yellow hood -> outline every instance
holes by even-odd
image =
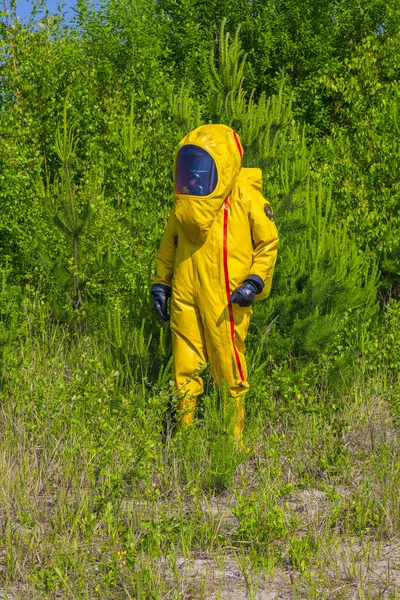
[[[227,126],[219,124],[202,125],[186,135],[180,143],[177,154],[182,147],[189,144],[198,146],[208,152],[214,160],[216,165],[218,178],[215,190],[208,196],[203,197],[188,195],[175,194],[174,212],[179,225],[190,242],[200,245],[204,243],[216,215],[231,192],[241,171],[242,157],[242,148],[237,134]]]

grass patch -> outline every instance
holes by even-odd
[[[3,355],[2,401],[0,407],[1,456],[0,467],[0,588],[4,598],[92,599],[207,598],[396,598],[400,583],[399,504],[400,459],[396,418],[388,407],[394,404],[395,387],[387,388],[383,375],[372,381],[361,380],[339,399],[321,392],[315,396],[312,411],[280,406],[278,397],[249,397],[245,444],[251,452],[238,451],[225,433],[221,396],[210,387],[193,429],[175,432],[171,405],[175,398],[165,385],[152,387],[141,380],[129,388],[119,385],[117,372],[100,358],[104,349],[96,338],[70,336],[56,326],[41,337],[30,334]]]

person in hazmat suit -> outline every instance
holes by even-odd
[[[173,355],[173,372],[176,386],[180,393],[179,403],[180,423],[186,426],[193,421],[197,397],[203,392],[202,370],[207,362],[218,387],[224,380],[234,401],[232,430],[235,436],[241,436],[244,424],[244,397],[248,387],[245,353],[245,340],[252,312],[253,301],[267,297],[270,291],[278,244],[278,236],[272,208],[261,194],[261,169],[242,168],[242,146],[236,132],[223,124],[202,125],[186,135],[180,143],[175,160],[174,175],[174,204],[156,258],[157,273],[152,286],[154,308],[162,319],[168,320],[167,303],[171,295],[170,321]]]

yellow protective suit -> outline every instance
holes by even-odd
[[[211,155],[217,167],[217,184],[210,196],[175,195],[175,200],[156,259],[157,273],[154,283],[172,287],[171,326],[173,349],[173,369],[176,385],[181,392],[181,423],[190,423],[193,418],[197,396],[203,392],[202,370],[207,362],[217,386],[224,380],[235,403],[234,434],[240,435],[244,422],[244,394],[248,388],[245,354],[245,340],[252,312],[252,307],[243,308],[228,301],[231,294],[250,274],[259,276],[265,283],[263,291],[255,300],[265,298],[270,292],[278,244],[278,234],[273,218],[273,211],[261,194],[261,170],[242,168],[242,147],[235,132],[225,125],[203,125],[190,133],[179,143],[179,149],[188,144],[201,147]]]

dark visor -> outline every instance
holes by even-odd
[[[215,162],[209,153],[200,147],[193,145],[185,145],[180,149],[177,157],[174,190],[175,194],[201,196],[208,196],[213,192],[217,184],[217,171]]]

